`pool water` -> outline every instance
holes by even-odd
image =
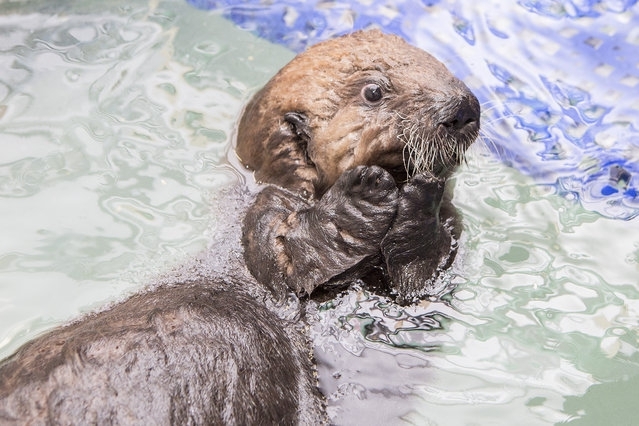
[[[327,396],[329,414],[334,424],[524,424],[632,425],[639,414],[639,221],[639,130],[638,11],[635,1],[522,1],[515,3],[444,1],[267,2],[191,1],[75,2],[74,7],[44,0],[0,3],[0,349],[0,359],[45,330],[131,294],[203,251],[237,251],[233,243],[215,238],[235,218],[224,193],[252,183],[232,154],[234,126],[246,99],[307,44],[371,24],[399,34],[438,57],[478,95],[483,107],[483,135],[454,179],[455,202],[465,221],[460,252],[447,278],[457,287],[451,295],[403,308],[356,285],[330,302],[310,304],[310,315],[321,387]]]

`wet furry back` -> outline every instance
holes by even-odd
[[[319,398],[314,385],[308,347],[303,335],[282,328],[282,320],[245,293],[228,289],[239,288],[238,283],[193,282],[176,287],[168,287],[135,296],[111,309],[50,333],[24,346],[0,367],[0,424],[49,423],[74,424],[80,419],[87,424],[292,424],[321,421]]]

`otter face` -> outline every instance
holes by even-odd
[[[478,136],[480,107],[476,98],[464,84],[450,73],[443,64],[427,53],[404,42],[401,38],[376,31],[363,31],[316,45],[299,55],[279,72],[249,103],[241,120],[238,132],[237,152],[244,164],[254,170],[258,180],[283,186],[311,197],[320,197],[343,172],[360,165],[377,165],[389,170],[399,185],[418,172],[444,180],[462,162],[465,151]]]

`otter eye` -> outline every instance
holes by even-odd
[[[381,100],[383,95],[381,87],[377,84],[371,83],[363,87],[361,94],[367,101],[372,102],[377,102]]]

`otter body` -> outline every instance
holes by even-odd
[[[136,295],[113,308],[51,332],[26,344],[0,366],[0,424],[117,424],[121,425],[298,424],[322,423],[324,419],[305,337],[294,325],[281,319],[250,295],[240,290],[245,284],[228,280],[194,282]]]
[[[283,68],[248,104],[238,127],[237,155],[265,186],[247,212],[243,224],[244,259],[251,275],[191,281],[146,291],[108,309],[52,331],[27,344],[0,364],[0,424],[320,424],[326,421],[302,321],[286,318],[283,299],[294,293],[303,300],[317,290],[357,279],[381,281],[402,304],[431,293],[432,279],[451,262],[455,249],[455,213],[444,197],[444,183],[479,132],[479,106],[475,96],[436,59],[396,37],[369,30],[315,45]]]

